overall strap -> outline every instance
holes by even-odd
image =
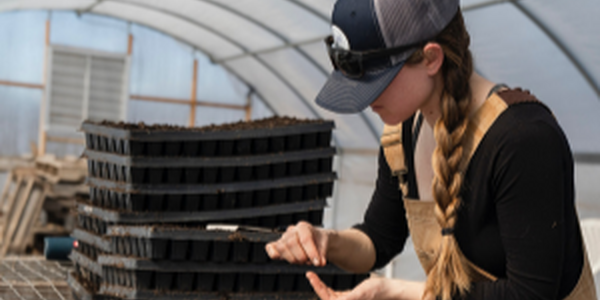
[[[392,176],[397,176],[399,179],[399,187],[405,198],[408,192],[408,187],[406,179],[408,172],[406,165],[404,148],[403,147],[403,128],[402,123],[396,125],[385,125],[383,131],[381,138],[381,142],[386,160],[391,170]]]
[[[474,153],[483,137],[499,115],[511,105],[519,103],[530,102],[540,103],[535,96],[521,89],[505,89],[506,85],[496,85],[485,102],[473,115],[470,120],[466,130],[465,145],[465,155],[468,157],[462,161],[461,170],[466,170],[471,157]],[[403,128],[403,123],[396,125],[385,125],[381,139],[381,145],[383,148],[385,157],[392,172],[392,176],[398,176],[399,179],[400,189],[405,197],[408,195],[409,185],[407,180],[409,172],[414,172],[407,167],[413,167],[409,162],[412,157],[413,147],[411,143],[417,138],[412,136],[412,128]],[[404,122],[404,126],[412,125],[414,116],[411,119]],[[496,93],[497,89],[502,91]],[[411,150],[411,154],[406,152]]]

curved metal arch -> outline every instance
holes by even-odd
[[[545,23],[544,23],[528,9],[521,4],[516,1],[509,1],[535,24],[537,25],[539,29],[543,31],[568,59],[575,67],[585,80],[595,92],[598,97],[598,100],[600,100],[600,85],[596,82],[591,74],[577,58],[566,44],[553,33],[548,27]]]
[[[462,8],[463,11],[469,11],[504,3],[509,3],[513,5],[543,32],[567,58],[574,66],[581,75],[596,94],[600,101],[600,83],[596,82],[591,74],[577,58],[566,44],[551,31],[547,25],[543,22],[530,10],[521,4],[519,0],[493,0],[468,6]]]
[[[276,114],[280,114],[279,113],[266,99],[254,86],[242,78],[239,73],[224,64],[218,64],[232,74],[241,82],[253,90],[253,94],[259,97],[262,103],[272,112]],[[201,52],[206,55],[207,51],[196,45],[193,45],[185,39],[176,35],[171,34],[165,32],[159,28],[150,25],[133,22],[139,26],[146,27],[156,31],[165,33],[165,34],[183,44],[190,46],[196,50]],[[112,15],[91,11],[85,12],[88,13],[123,20]],[[98,0],[102,2],[111,0]],[[79,11],[80,13],[83,11]]]
[[[104,2],[112,2],[126,4],[136,7],[140,7],[146,9],[158,12],[165,15],[171,16],[175,18],[180,19],[184,21],[194,25],[216,35],[224,40],[242,50],[240,52],[247,52],[248,49],[236,41],[232,39],[228,36],[221,33],[217,31],[212,27],[206,25],[195,20],[180,14],[167,10],[161,9],[151,5],[143,4],[139,2],[133,3],[127,0],[98,0]],[[214,58],[210,55],[208,51],[204,50],[202,52],[209,57],[210,61],[214,61]]]
[[[142,5],[137,3],[131,3],[126,0],[102,0],[105,2],[110,2],[125,3],[132,6],[136,7],[142,7],[146,9],[151,10],[167,15],[177,18],[181,19],[194,25],[207,30],[223,38],[237,47],[245,51],[249,50],[244,47],[244,46],[224,35],[207,26],[173,12],[146,5]],[[273,69],[255,55],[252,55],[258,62],[270,71],[289,88],[292,87],[292,84],[280,74],[276,72],[273,72]],[[309,104],[307,99],[306,99],[295,89],[293,89],[292,92],[297,95],[306,107],[312,112],[315,117],[323,119],[321,115]],[[206,54],[213,61],[212,57],[208,54],[209,52],[205,50],[198,46],[197,48]],[[187,44],[192,44],[188,42],[184,42]],[[186,39],[180,38],[181,41]],[[229,72],[230,68],[226,68]]]
[[[314,15],[318,17],[329,24],[330,21],[328,17],[323,15],[314,9],[308,6],[307,5],[296,0],[287,0],[292,3],[308,11]],[[379,134],[373,123],[370,121],[362,110],[359,115],[373,136],[376,142],[379,142]],[[321,72],[327,77],[329,76],[329,72],[323,68],[315,61],[314,63]],[[311,57],[310,59],[312,61],[314,61]],[[304,55],[304,51],[303,52]]]
[[[329,18],[318,11],[307,5],[297,0],[287,0],[290,2],[302,8],[307,11],[323,20],[325,20],[328,24],[329,22]]]
[[[329,76],[329,72],[325,69],[308,54],[303,50],[301,49],[299,44],[294,45],[284,36],[270,27],[252,17],[237,10],[235,10],[214,0],[199,0],[216,6],[240,17],[256,25],[270,33],[282,41],[287,46],[296,51],[318,70],[320,72],[327,77]],[[360,112],[360,116],[363,121],[377,142],[379,141],[379,134],[374,125],[369,120],[363,112]],[[329,19],[307,6],[294,0],[287,0],[292,3],[316,16],[320,19],[329,24]],[[251,53],[245,53],[244,55],[252,56],[264,64],[263,60],[258,58],[259,52],[255,52]],[[218,62],[223,62],[230,59],[222,59]],[[305,101],[305,104],[309,106],[313,110],[311,105]],[[230,58],[231,59],[239,58],[243,56],[238,56]],[[280,74],[272,71],[276,76],[280,76]],[[286,49],[284,47],[279,49]],[[304,97],[300,98],[304,100]]]

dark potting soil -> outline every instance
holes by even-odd
[[[192,128],[174,125],[164,124],[154,124],[150,125],[142,122],[134,123],[103,121],[99,122],[86,121],[88,123],[128,130],[170,131],[186,131],[203,132],[226,131],[240,130],[263,129],[267,129],[291,126],[302,124],[320,124],[327,121],[322,120],[308,119],[300,119],[292,117],[281,117],[278,116],[250,121],[242,121],[218,125],[213,124],[201,127],[192,127]]]

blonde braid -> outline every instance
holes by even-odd
[[[471,95],[469,80],[473,70],[471,54],[469,50],[470,38],[465,28],[460,10],[454,18],[435,40],[442,47],[445,57],[441,70],[444,81],[444,88],[440,102],[441,116],[434,126],[434,134],[437,145],[432,158],[432,163],[434,174],[432,189],[433,196],[436,202],[435,215],[441,228],[452,231],[456,225],[457,217],[457,211],[461,204],[460,194],[463,182],[464,172],[461,168],[464,157],[463,143],[468,122],[468,111]],[[436,261],[428,274],[426,285],[426,294],[430,293],[439,297],[443,300],[450,300],[454,294],[465,294],[470,289],[471,281],[467,260],[462,253],[453,234],[444,234]],[[407,62],[413,63],[423,59],[422,50],[414,54]]]

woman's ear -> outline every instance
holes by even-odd
[[[427,70],[427,74],[431,76],[436,75],[439,71],[444,61],[444,53],[442,48],[439,44],[435,43],[428,43],[423,49],[423,54],[424,58],[423,63]]]

